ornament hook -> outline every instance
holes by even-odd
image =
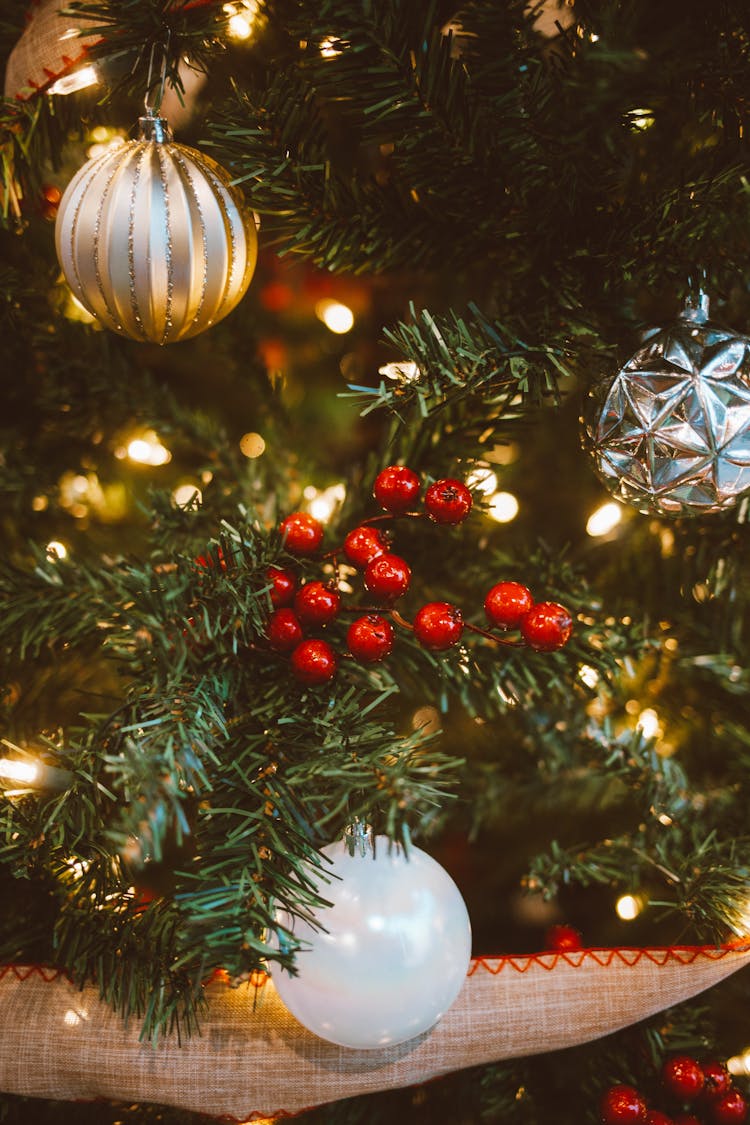
[[[688,279],[688,294],[686,298],[684,308],[681,314],[681,318],[700,324],[705,323],[709,318],[709,310],[710,300],[707,290],[707,269],[701,268],[696,275],[691,275]]]
[[[166,87],[167,63],[169,49],[171,38],[171,29],[167,27],[163,44],[155,39],[151,47],[146,88],[144,99],[144,107],[148,116],[158,116]],[[158,78],[154,77],[157,46],[161,51],[161,66]],[[156,95],[152,104],[151,95],[155,88]]]

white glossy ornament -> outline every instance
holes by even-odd
[[[167,122],[151,113],[140,119],[140,138],[88,161],[69,183],[60,204],[56,225],[56,247],[62,270],[77,299],[107,328],[134,339],[164,344],[192,337],[224,318],[243,297],[252,276],[257,255],[257,236],[252,216],[243,206],[226,170],[197,150],[173,143]]]
[[[443,868],[424,851],[410,846],[407,857],[402,847],[390,846],[387,837],[377,837],[373,845],[368,839],[351,854],[345,840],[322,850],[330,862],[331,883],[310,872],[321,896],[333,904],[315,912],[320,931],[280,911],[276,921],[294,933],[295,939],[311,944],[296,953],[297,977],[276,968],[273,978],[279,995],[295,1017],[308,1029],[324,1039],[346,1047],[372,1049],[404,1042],[430,1029],[450,1007],[464,984],[471,952],[471,931],[467,910],[457,886]]]

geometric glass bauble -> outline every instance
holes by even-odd
[[[584,410],[584,442],[590,452],[596,472],[613,496],[645,513],[677,517],[703,515],[729,509],[750,486],[750,339],[708,321],[708,300],[702,293],[696,302],[690,302],[675,323],[647,334],[640,349],[611,380],[605,380],[590,392]]]
[[[150,112],[140,119],[139,138],[89,160],[72,179],[61,200],[56,223],[56,246],[61,268],[75,296],[93,316],[109,329],[137,340],[164,344],[193,337],[225,317],[243,297],[252,276],[257,256],[257,236],[252,214],[244,205],[241,194],[231,185],[229,173],[202,152],[173,142],[167,122]]]
[[[396,1046],[431,1029],[452,1005],[464,985],[471,952],[471,930],[467,910],[457,886],[442,866],[425,852],[411,845],[407,853],[384,837],[358,837],[358,846],[342,841],[324,848],[326,880],[313,870],[306,872],[311,884],[329,905],[316,908],[314,925],[281,910],[277,913],[278,939],[283,942],[287,933],[302,944],[295,957],[296,976],[277,969],[272,976],[280,997],[298,1021],[321,1038],[345,1047],[364,1050]]]

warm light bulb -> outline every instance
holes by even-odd
[[[132,439],[127,446],[127,456],[134,462],[150,466],[159,466],[169,463],[172,456],[170,451],[164,446],[153,432],[148,432],[141,437]]]
[[[649,739],[654,737],[659,733],[660,727],[660,721],[657,712],[651,708],[646,708],[640,712],[636,726],[642,733],[645,738]]]
[[[176,487],[171,493],[172,499],[176,506],[182,507],[194,501],[198,507],[202,502],[202,494],[200,489],[195,485],[191,483],[185,483]]]
[[[243,435],[239,443],[240,449],[243,455],[250,459],[258,458],[264,453],[266,446],[266,442],[260,434],[255,432],[248,432]]]
[[[591,666],[587,665],[582,665],[579,670],[578,677],[586,686],[593,689],[599,681],[600,677],[599,672]]]
[[[319,47],[320,56],[327,58],[336,57],[342,53],[341,49],[338,45],[339,41],[330,37],[321,40]]]
[[[46,544],[46,552],[49,558],[63,559],[68,556],[68,549],[61,541],[53,540]]]
[[[227,25],[228,33],[233,39],[244,40],[250,37],[252,33],[252,26],[246,17],[240,13],[236,13],[229,18]]]
[[[615,907],[616,912],[621,919],[625,921],[632,921],[642,912],[644,903],[641,897],[627,894],[618,898]]]
[[[309,507],[310,514],[316,519],[325,523],[330,519],[337,506],[342,503],[345,496],[345,487],[342,482],[315,494],[310,500]],[[305,494],[308,499],[308,490],[305,488]]]
[[[315,309],[316,315],[330,331],[336,334],[344,334],[350,331],[354,324],[354,315],[351,309],[338,301],[327,299],[317,302]]]
[[[396,381],[408,383],[420,377],[421,372],[419,366],[413,361],[395,361],[384,364],[378,368],[379,373],[386,378]]]
[[[587,522],[586,529],[589,536],[596,537],[606,535],[613,530],[620,522],[622,518],[622,506],[615,502],[607,502],[599,507],[590,517]]]
[[[487,514],[496,521],[502,523],[506,523],[512,521],[518,513],[519,509],[519,504],[517,499],[512,493],[506,492],[498,492],[491,498]]]
[[[496,474],[488,467],[484,466],[476,466],[468,475],[466,479],[466,484],[470,489],[478,491],[484,495],[490,495],[496,491],[498,482]]]
[[[99,76],[96,66],[88,65],[58,79],[48,88],[48,93],[54,95],[67,95],[96,84],[99,80]]]
[[[33,763],[12,759],[1,758],[0,761],[0,778],[6,779],[24,784],[33,784],[38,778],[40,770],[39,766]]]

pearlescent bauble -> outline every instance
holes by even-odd
[[[346,1047],[371,1049],[404,1042],[431,1028],[454,1002],[464,982],[471,952],[471,931],[467,911],[459,890],[445,870],[425,852],[412,846],[406,855],[401,847],[390,847],[387,837],[376,837],[374,850],[369,842],[352,855],[344,841],[325,848],[322,854],[330,860],[330,884],[311,872],[320,895],[333,904],[315,912],[322,931],[279,911],[278,924],[294,931],[295,938],[309,944],[296,954],[297,977],[276,969],[273,982],[286,1006],[305,1027],[324,1039]]]
[[[257,237],[252,215],[244,208],[226,170],[197,150],[173,143],[165,120],[148,115],[140,120],[140,138],[92,159],[78,171],[62,196],[56,223],[57,254],[66,279],[78,300],[106,327],[134,339],[164,344],[194,336],[224,318],[243,297],[254,270],[257,253]]]
[[[707,300],[703,297],[698,305],[689,304],[676,323],[647,335],[641,348],[613,379],[593,389],[585,410],[585,441],[589,445],[597,473],[614,497],[643,511],[666,516],[699,516],[730,508],[750,486],[750,339],[708,321]]]

